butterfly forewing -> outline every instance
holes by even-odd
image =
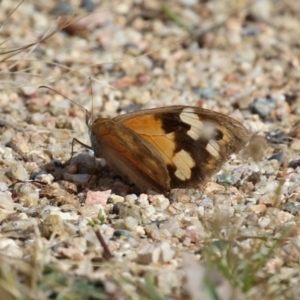
[[[147,142],[137,133],[129,128],[114,120],[98,118],[92,125],[91,136],[92,145],[96,156],[104,158],[111,167],[113,167],[120,175],[124,176],[134,183],[143,191],[147,189],[152,189],[159,192],[164,193],[168,192],[170,188],[170,178],[164,162],[157,149]]]
[[[194,187],[204,182],[213,174],[218,171],[224,162],[229,158],[231,154],[238,151],[245,145],[249,138],[249,134],[242,124],[231,118],[222,114],[200,108],[190,107],[174,106],[155,109],[151,109],[120,116],[114,119],[118,123],[122,124],[136,133],[149,144],[151,144],[159,153],[165,164],[169,174],[171,188],[183,188]]]

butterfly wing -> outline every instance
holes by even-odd
[[[237,152],[246,144],[249,138],[249,133],[243,125],[237,121],[225,115],[209,110],[194,107],[172,106],[141,111],[119,116],[114,119],[118,123],[123,125],[135,132],[143,139],[157,150],[166,166],[171,180],[170,185],[171,188],[185,188],[194,187],[204,182],[211,176],[220,169],[223,163],[229,158],[232,153]]]
[[[139,134],[118,122],[111,119],[98,118],[93,122],[91,130],[91,141],[96,156],[104,158],[111,167],[114,168],[117,173],[127,178],[142,190],[152,189],[158,192],[167,193],[170,189],[170,178],[164,162],[156,148],[141,137]]]

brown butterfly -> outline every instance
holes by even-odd
[[[99,117],[95,119],[91,113],[81,106],[86,112],[86,123],[89,129],[91,145],[96,157],[105,159],[108,164],[118,173],[133,183],[142,191],[149,189],[157,192],[167,194],[172,188],[192,188],[201,186],[216,172],[220,169],[224,162],[229,159],[231,154],[237,152],[244,147],[249,138],[249,132],[241,123],[225,115],[210,110],[187,106],[173,106],[143,110],[118,116],[112,119]],[[75,104],[80,105],[70,99]]]
[[[96,157],[104,158],[109,165],[119,174],[126,177],[142,191],[150,189],[160,193],[167,193],[173,188],[193,188],[205,183],[207,179],[220,169],[223,163],[228,160],[231,154],[240,150],[247,142],[249,138],[249,133],[241,123],[225,115],[213,111],[195,107],[181,106],[166,107],[144,110],[119,116],[112,119],[106,118],[94,118],[87,116],[87,121],[92,147]]]

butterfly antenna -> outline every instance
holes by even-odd
[[[86,114],[86,123],[88,126],[90,119],[91,121],[92,115],[85,107],[84,107],[73,100],[69,98],[61,93],[47,86],[41,86],[38,88],[45,88],[54,92],[69,100],[70,101],[74,104],[78,106],[84,110]]]
[[[92,81],[91,77],[89,77],[90,83],[91,94],[92,102],[92,107],[90,115],[91,119],[93,119],[93,114],[94,103],[93,99],[94,101],[93,96],[93,92]]]

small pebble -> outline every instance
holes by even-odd
[[[206,99],[211,99],[215,97],[219,94],[218,91],[215,90],[211,88],[199,88],[195,90],[195,92],[198,96],[203,98]]]
[[[300,202],[288,202],[282,205],[282,209],[296,216],[299,214],[300,210]]]
[[[48,215],[42,223],[41,226],[41,230],[42,236],[44,236],[46,238],[50,238],[50,237],[53,233],[58,236],[63,234],[65,231],[63,222],[60,216],[52,214],[53,215]]]
[[[26,207],[37,207],[38,205],[39,198],[39,194],[36,192],[32,192],[34,193],[29,193],[24,195],[19,198],[19,203],[25,206]]]
[[[24,95],[29,96],[35,93],[36,93],[37,87],[33,85],[25,85],[27,86],[23,86],[21,89]]]
[[[147,245],[138,251],[138,257],[137,259],[140,264],[148,265],[151,264],[155,264],[159,262],[165,263],[169,261],[173,258],[175,253],[167,242],[161,242],[163,243],[151,244]]]
[[[125,201],[124,197],[117,195],[113,194],[111,195],[110,195],[108,200],[114,204],[119,203],[123,203]]]
[[[300,151],[300,139],[295,139],[290,145],[290,147],[291,149],[296,151]]]
[[[248,206],[247,211],[249,211],[253,212],[257,214],[259,214],[266,211],[266,209],[267,209],[265,204],[260,204],[256,205],[252,205]]]
[[[157,212],[165,211],[170,204],[170,200],[163,195],[156,195],[154,196],[150,196],[149,199],[152,204],[155,208]]]
[[[114,232],[114,236],[118,237],[125,236],[123,237],[129,238],[131,237],[131,233],[127,230],[121,229],[116,229]]]
[[[217,175],[217,183],[221,185],[227,186],[228,185],[232,185],[236,182],[234,176],[230,175],[232,174],[228,174],[222,173],[224,174]]]
[[[267,193],[263,195],[259,198],[259,204],[265,204],[267,206],[272,206],[276,205],[277,202],[280,202],[280,200],[277,195],[273,192],[268,192],[270,193]]]
[[[0,182],[0,192],[3,192],[8,190],[8,185],[4,182]]]
[[[130,231],[134,231],[136,228],[138,224],[138,222],[133,217],[129,216],[125,218],[124,223],[126,229]]]
[[[273,110],[274,110],[276,106],[276,102],[271,98],[257,98],[250,104],[250,108],[253,113],[257,114],[261,117],[264,118],[270,115]]]
[[[86,196],[85,205],[90,205],[101,204],[102,207],[105,207],[109,198],[110,196],[111,198],[111,190],[107,190],[109,191],[88,191]]]
[[[264,229],[268,227],[271,223],[271,219],[267,216],[263,217],[262,217],[258,219],[258,225],[262,228]]]
[[[17,163],[12,164],[9,169],[8,168],[7,174],[12,180],[16,180],[23,181],[30,179],[29,178],[27,171],[24,167],[23,163],[19,162],[15,162]]]
[[[278,181],[274,180],[272,181],[270,181],[259,187],[255,190],[260,194],[263,195],[268,193],[275,192],[277,191],[280,185],[280,183]]]
[[[135,204],[135,202],[138,198],[137,195],[133,194],[130,194],[125,196],[125,201],[131,204]]]
[[[148,195],[146,194],[141,194],[138,199],[137,202],[138,202],[140,207],[143,208],[147,208],[145,207],[149,206]]]
[[[8,192],[0,192],[0,210],[3,210],[9,212],[13,212],[14,210],[14,203],[10,192],[6,191]]]

